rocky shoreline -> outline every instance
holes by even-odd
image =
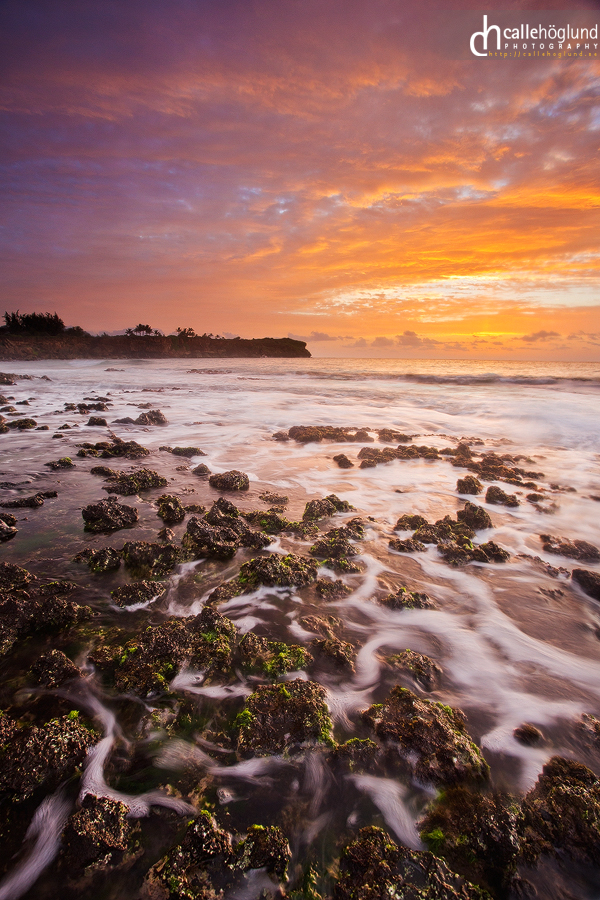
[[[431,655],[408,650],[380,654],[383,675],[374,697],[344,710],[340,705],[363,650],[359,631],[347,629],[344,615],[373,546],[374,519],[333,493],[309,499],[290,516],[290,498],[267,484],[255,485],[241,467],[214,474],[203,461],[203,447],[162,445],[155,450],[111,430],[112,397],[86,396],[55,413],[89,417],[79,438],[67,422],[45,436],[33,399],[22,401],[6,391],[0,423],[3,446],[27,434],[32,442],[56,439],[60,455],[47,456],[35,479],[3,481],[0,493],[0,539],[20,560],[0,562],[0,836],[6,852],[0,866],[2,898],[121,897],[124,893],[142,900],[211,900],[227,897],[357,900],[535,897],[556,868],[559,882],[575,877],[594,885],[600,876],[600,779],[583,761],[549,753],[548,739],[535,724],[524,720],[514,736],[523,746],[545,747],[547,760],[536,783],[523,796],[503,788],[477,739],[477,729],[461,709],[444,701],[444,667]],[[475,498],[500,509],[527,504],[546,511],[565,488],[551,484],[524,455],[490,452],[475,438],[436,448],[389,429],[296,425],[272,435],[273,442],[330,447],[332,471],[420,460],[457,469],[458,511],[431,522],[417,510],[400,517],[388,534],[388,554],[406,561],[434,546],[440,564],[453,573],[477,565],[506,568],[512,555],[495,540],[495,522]],[[573,568],[536,562],[563,588],[600,601],[599,553],[595,544],[543,532],[539,547]],[[72,551],[67,562],[38,561],[29,536],[19,551],[22,525],[68,496]],[[414,576],[400,574],[392,592],[376,583],[367,599],[372,614],[390,621],[443,609],[445,598],[419,591]],[[588,713],[571,724],[588,760],[600,765],[600,720]],[[168,420],[155,408],[122,425],[157,430]],[[283,623],[295,607],[297,643],[282,639]],[[272,616],[271,626],[253,619],[255,598]]]

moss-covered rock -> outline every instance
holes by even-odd
[[[167,479],[160,475],[156,471],[145,468],[139,469],[129,473],[111,470],[106,467],[93,467],[92,474],[105,474],[111,472],[106,476],[109,480],[104,489],[111,493],[126,496],[131,496],[150,489],[167,486]],[[104,469],[103,473],[98,470]]]
[[[77,455],[83,457],[89,456],[94,457],[110,458],[115,457],[122,457],[130,459],[137,459],[149,455],[151,451],[134,441],[126,441],[116,437],[111,441],[102,441],[94,444],[86,442],[81,445]]]
[[[436,609],[436,604],[426,593],[418,592],[412,592],[401,586],[395,593],[391,593],[377,601],[381,604],[393,610],[404,609]]]
[[[265,868],[268,873],[275,876],[279,881],[284,881],[287,873],[287,868],[292,856],[289,843],[279,827],[273,826],[252,825],[247,830],[246,838],[235,847],[236,866],[245,871],[252,869]]]
[[[397,521],[394,527],[394,530],[401,531],[410,530],[414,531],[423,526],[429,525],[428,520],[419,514],[403,514]]]
[[[183,521],[185,517],[185,510],[180,501],[175,495],[163,494],[157,500],[158,507],[157,514],[168,525],[176,524]]]
[[[285,673],[303,669],[312,662],[311,654],[299,645],[290,645],[283,642],[271,641],[257,635],[252,632],[247,632],[242,638],[239,645],[239,651],[243,668],[250,672],[262,672],[273,679]]]
[[[169,543],[165,544],[153,543],[145,541],[134,541],[125,543],[122,549],[123,558],[126,566],[136,578],[159,578],[168,574],[182,560],[182,554],[179,548]]]
[[[483,489],[483,485],[476,476],[468,475],[461,479],[458,479],[456,489],[458,493],[462,494],[477,495],[481,493]]]
[[[379,746],[369,738],[352,738],[347,741],[336,746],[332,751],[330,757],[333,766],[346,772],[355,773],[375,772],[380,771],[382,752]]]
[[[58,688],[75,679],[82,677],[82,672],[63,652],[56,649],[52,649],[40,655],[35,661],[31,667],[30,673],[38,684],[49,689]]]
[[[388,545],[391,550],[400,553],[413,553],[427,550],[425,544],[412,538],[403,540],[399,539],[391,539]]]
[[[417,683],[427,691],[431,691],[438,687],[442,676],[442,669],[431,659],[427,656],[416,652],[410,649],[407,649],[398,654],[394,654],[389,657],[389,663],[395,670],[406,673],[412,677]]]
[[[211,471],[206,464],[200,464],[191,470],[193,474],[199,477],[205,477],[211,475]]]
[[[354,672],[354,659],[356,651],[352,644],[342,641],[336,637],[328,637],[322,639],[314,640],[311,644],[311,648],[316,655],[320,657],[324,661],[332,664],[335,668],[347,670],[349,672]]]
[[[75,557],[75,561],[87,563],[91,572],[98,574],[103,574],[111,571],[115,571],[120,567],[122,559],[122,552],[112,547],[108,547],[95,550],[87,548]]]
[[[81,511],[85,523],[84,530],[96,533],[109,533],[121,529],[133,527],[139,520],[138,508],[125,506],[113,500],[108,499],[87,506]]]
[[[213,591],[209,598],[209,602],[214,603],[222,602],[240,594],[252,592],[262,585],[273,587],[302,587],[313,583],[317,577],[317,566],[314,561],[291,554],[284,555],[272,553],[267,557],[258,557],[247,562],[241,568],[238,576],[223,584]]]
[[[247,699],[243,710],[237,717],[236,723],[238,730],[238,750],[244,756],[273,754],[291,751],[300,747],[317,743],[333,744],[332,724],[325,700],[325,692],[319,684],[298,679],[290,682],[260,686]]]
[[[262,549],[272,542],[266,535],[252,530],[235,506],[224,498],[218,498],[202,520],[193,516],[188,522],[186,532],[182,539],[182,545],[189,558],[212,558],[225,560],[232,558],[240,547],[246,547],[257,550]]]
[[[209,476],[209,482],[210,486],[218,490],[227,491],[244,491],[249,489],[249,479],[247,474],[237,470],[233,470],[226,472]]]
[[[58,470],[67,469],[75,467],[75,464],[70,457],[63,457],[56,460],[45,463],[46,466],[54,470]]]
[[[172,448],[170,452],[174,455],[183,456],[181,457],[191,458],[195,456],[204,456],[208,455],[199,447],[189,446],[191,447],[176,447]]]
[[[137,581],[117,588],[111,592],[111,596],[115,604],[122,608],[140,604],[144,604],[161,597],[166,591],[166,586],[155,581]]]
[[[439,703],[421,699],[405,688],[396,685],[383,703],[373,705],[362,714],[363,720],[387,746],[390,760],[402,761],[412,769],[419,780],[436,784],[452,784],[471,779],[487,778],[489,768],[478,748],[470,738],[466,730],[466,717],[461,711]]]
[[[0,591],[8,591],[21,590],[33,580],[35,580],[35,576],[25,569],[12,563],[2,562],[0,565]]]
[[[58,867],[68,872],[67,877],[72,880],[82,873],[85,868],[99,862],[104,870],[119,863],[127,850],[135,825],[131,820],[126,818],[129,809],[121,802],[105,797],[97,797],[87,793],[82,802],[81,807],[70,816],[63,832]]]
[[[16,642],[35,632],[46,633],[65,631],[71,626],[89,619],[92,614],[89,607],[79,605],[70,600],[67,596],[76,586],[68,582],[56,582],[49,585],[28,587],[26,591],[22,590],[24,577],[18,573],[7,574],[0,565],[0,582],[4,573],[5,581],[12,581],[12,589],[4,591],[0,586],[0,655],[8,653]],[[26,570],[19,571],[30,577]],[[19,570],[18,566],[11,566],[12,569]],[[7,568],[11,564],[4,564]]]
[[[504,505],[510,507],[515,507],[519,506],[519,500],[514,494],[508,494],[496,485],[491,485],[487,490],[485,497],[486,502],[493,505]]]
[[[457,512],[457,519],[473,529],[478,530],[484,529],[492,527],[492,521],[487,511],[468,500],[464,508]]]
[[[340,600],[354,592],[352,588],[339,579],[333,580],[321,578],[316,581],[316,593],[325,600],[330,602],[334,602]]]

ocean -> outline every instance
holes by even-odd
[[[306,617],[331,618],[333,631],[354,649],[353,669],[316,662],[312,669],[282,673],[282,680],[311,679],[324,688],[337,742],[367,735],[361,713],[400,683],[420,698],[463,710],[468,733],[489,763],[492,788],[521,798],[534,787],[544,765],[555,755],[577,760],[600,774],[600,738],[591,735],[588,716],[600,716],[600,606],[570,577],[574,567],[600,573],[598,559],[579,560],[553,551],[562,542],[600,544],[600,365],[587,363],[342,359],[230,360],[122,360],[11,362],[1,368],[32,378],[0,389],[10,404],[27,399],[30,406],[14,407],[50,430],[1,434],[1,502],[42,491],[59,492],[38,509],[16,509],[18,535],[0,546],[0,560],[25,567],[42,582],[65,578],[77,585],[77,598],[91,607],[103,629],[120,628],[129,634],[172,617],[199,615],[211,592],[257,555],[289,554],[308,557],[316,536],[282,531],[260,552],[243,547],[230,560],[204,559],[182,562],[162,579],[167,590],[160,599],[123,610],[113,604],[109,591],[132,581],[125,569],[95,576],[73,558],[85,548],[118,547],[128,540],[154,540],[161,525],[155,502],[164,491],[208,508],[222,494],[244,512],[270,507],[260,494],[286,495],[285,517],[300,522],[307,502],[333,494],[353,507],[317,522],[322,532],[361,517],[365,536],[352,542],[356,572],[321,566],[320,578],[342,581],[348,590],[340,600],[319,599],[310,588],[263,587],[222,601],[217,610],[233,622],[239,636],[248,633],[309,648],[319,634],[310,628]],[[236,761],[200,730],[174,726],[180,706],[189,705],[206,725],[217,708],[236,711],[264,677],[242,671],[219,680],[184,666],[161,692],[142,697],[134,725],[128,705],[87,659],[96,640],[91,629],[88,638],[59,644],[84,673],[87,687],[71,696],[100,727],[105,740],[90,754],[81,780],[85,791],[119,799],[143,819],[155,805],[175,816],[206,800],[190,789],[190,766],[219,818],[236,834],[253,823],[287,825],[295,877],[310,860],[327,890],[339,836],[371,824],[383,825],[399,844],[422,851],[419,824],[439,786],[410,772],[396,776],[387,771],[337,773],[316,750]],[[124,440],[135,440],[151,451],[141,460],[108,459],[108,465],[128,472],[144,466],[164,474],[169,486],[118,499],[140,512],[136,527],[104,536],[84,532],[81,509],[107,496],[101,479],[89,470],[103,460],[77,457],[78,444],[109,439],[109,430]],[[476,532],[475,545],[492,540],[510,555],[506,562],[476,560],[452,566],[433,542],[413,552],[391,548],[390,541],[411,539],[413,529],[395,527],[400,516],[423,516],[430,524],[456,515],[470,501],[488,512],[493,526]],[[0,898],[53,896],[61,828],[76,803],[61,796],[46,815],[46,857],[37,838],[7,870]],[[598,897],[600,882],[593,866],[558,871],[553,861],[525,873],[543,897]],[[456,449],[463,444],[477,465],[490,453],[527,473],[511,480],[488,478],[477,496],[457,492],[457,480],[478,471],[457,465]],[[272,437],[299,425],[367,432],[362,441],[299,441]],[[202,462],[215,474],[237,469],[248,475],[250,490],[221,493],[190,471]],[[97,896],[135,896],[153,853],[113,876],[114,888]],[[406,649],[430,658],[440,670],[427,686],[396,660]],[[88,397],[109,399],[108,427],[86,426],[89,415],[64,408]],[[361,468],[369,449],[434,447],[439,453],[394,458]],[[434,608],[392,608],[379,602],[401,588],[428,595]],[[150,408],[163,411],[167,425],[114,424],[116,419],[136,417]],[[18,666],[27,664],[56,638],[35,637],[19,655]],[[253,899],[265,884],[253,881],[226,891],[226,896]],[[185,459],[159,447],[200,447],[206,456]],[[515,505],[485,501],[490,485],[505,491]],[[68,455],[76,467],[54,471],[44,464]],[[535,740],[523,742],[514,731],[525,724],[536,726]],[[120,767],[109,762],[125,741],[130,754]],[[171,528],[178,543],[193,512]],[[4,658],[5,682],[14,677],[14,658]],[[353,465],[341,469],[333,457],[344,453]],[[385,439],[385,428],[406,438]]]

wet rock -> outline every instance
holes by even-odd
[[[246,671],[262,672],[268,676],[274,678],[286,673],[303,669],[312,662],[312,657],[304,648],[298,645],[289,645],[283,642],[271,641],[258,636],[252,632],[248,632],[241,640],[239,646],[239,651],[243,666]]]
[[[81,445],[77,455],[83,457],[89,456],[106,458],[121,457],[132,459],[137,459],[149,455],[151,451],[134,441],[125,441],[116,437],[111,441],[103,441],[93,444],[86,442]]]
[[[6,500],[0,503],[0,507],[5,508],[37,508],[43,506],[44,502],[44,494],[40,492],[32,496],[16,498],[12,500]]]
[[[413,436],[387,428],[377,430],[378,437],[381,442],[392,443],[409,443],[412,439]]]
[[[472,561],[487,563],[495,562],[502,563],[509,560],[510,554],[496,543],[491,541],[478,545],[471,545],[468,543],[459,544],[451,541],[438,544],[438,551],[449,564],[455,567],[463,566]]]
[[[286,517],[281,515],[277,510],[269,510],[265,511],[256,511],[244,514],[246,520],[258,527],[267,534],[277,534],[289,530],[298,523],[292,523]]]
[[[380,767],[381,750],[377,744],[370,739],[352,738],[332,749],[330,758],[333,766],[349,773],[360,773],[377,771]]]
[[[225,873],[233,868],[235,859],[233,853],[231,835],[218,827],[214,818],[207,811],[202,810],[194,821],[190,823],[182,841],[148,871],[140,894],[141,900],[217,900],[223,895],[220,889]]]
[[[15,537],[18,532],[16,525],[16,519],[12,514],[4,513],[0,515],[0,543],[5,542]]]
[[[149,410],[148,412],[144,412],[139,415],[135,421],[135,424],[146,426],[163,426],[168,424],[168,421],[161,410]]]
[[[473,529],[478,530],[484,529],[492,527],[492,521],[487,511],[473,503],[467,501],[465,507],[457,512],[457,519]]]
[[[116,501],[108,499],[85,507],[81,512],[85,523],[84,530],[96,533],[108,533],[125,528],[131,528],[138,522],[139,516],[137,508],[121,505]]]
[[[321,500],[312,500],[307,503],[303,515],[303,521],[315,521],[322,518],[329,517],[335,514],[336,508],[334,504],[328,499]]]
[[[19,418],[6,423],[9,429],[26,430],[31,429],[36,427],[38,423],[34,419],[30,418]]]
[[[124,585],[112,591],[111,596],[115,604],[122,608],[140,604],[145,604],[153,600],[160,598],[166,591],[166,586],[154,581],[139,581]]]
[[[429,521],[422,516],[417,514],[413,515],[409,514],[403,514],[397,521],[393,529],[399,531],[410,530],[414,531],[423,526],[429,526]]]
[[[326,661],[333,664],[335,668],[344,669],[350,672],[354,672],[354,658],[356,654],[355,649],[352,644],[342,641],[334,636],[328,638],[316,640],[311,643],[311,648],[315,654],[321,657]]]
[[[426,852],[421,853],[398,847],[392,839],[380,828],[369,826],[360,830],[357,838],[345,846],[340,857],[339,878],[333,889],[333,900],[389,900],[393,898],[412,900],[489,900],[489,895],[449,869],[443,861]]]
[[[354,463],[344,454],[339,454],[333,457],[334,462],[342,469],[348,469],[354,467]]]
[[[207,455],[203,450],[198,447],[175,447],[170,450],[173,455],[182,456],[187,458],[191,458],[195,456],[205,456]]]
[[[414,592],[409,591],[404,587],[400,587],[396,593],[390,593],[385,597],[378,600],[380,604],[394,610],[405,609],[433,609],[437,608],[435,602],[426,593]]]
[[[146,628],[137,639],[127,643],[124,648],[120,648],[113,659],[115,684],[118,690],[125,692],[131,691],[143,697],[147,697],[168,690],[169,681],[176,675],[178,668],[185,664],[204,671],[206,681],[210,683],[211,677],[227,671],[231,663],[232,655],[231,643],[235,635],[235,629],[232,623],[213,609],[205,608],[199,615],[183,619],[175,617],[166,620],[162,624]]]
[[[520,811],[518,801],[502,793],[486,794],[472,792],[461,786],[447,789],[427,812],[420,824],[421,837],[432,852],[446,861],[453,871],[474,882],[481,887],[490,891],[496,896],[505,895],[508,884],[516,869],[520,843],[519,837]]]
[[[124,543],[122,551],[125,564],[135,577],[144,578],[159,578],[168,574],[181,560],[181,551],[176,547],[170,544],[162,544],[143,541],[134,541]]]
[[[544,766],[536,784],[523,800],[522,809],[524,815],[522,850],[525,861],[531,864],[542,854],[560,856],[566,854],[578,862],[600,863],[600,782],[590,769],[578,762],[555,756]]]
[[[9,792],[14,803],[29,799],[37,790],[52,791],[66,778],[72,775],[77,767],[82,765],[88,749],[100,739],[99,734],[81,724],[78,716],[67,715],[54,719],[43,725],[22,725],[2,713],[0,717],[0,793]]]
[[[319,634],[324,637],[335,637],[335,630],[342,627],[341,619],[333,616],[316,616],[312,615],[300,618],[300,625],[307,630],[316,634]]]
[[[179,499],[174,495],[163,494],[157,499],[158,509],[157,514],[168,525],[176,524],[182,521],[185,517],[185,511]]]
[[[35,632],[47,633],[66,630],[72,625],[90,619],[91,609],[72,602],[67,596],[76,586],[69,582],[56,582],[46,585],[27,585],[33,576],[19,567],[6,563],[0,565],[0,656],[8,653],[17,641]]]
[[[324,689],[317,683],[298,679],[274,685],[260,685],[247,699],[243,710],[237,717],[236,724],[239,729],[238,740],[238,750],[244,756],[274,754],[317,743],[333,744],[332,723],[326,704]]]
[[[82,676],[82,672],[63,652],[56,649],[52,649],[38,657],[30,669],[38,684],[50,689],[58,688],[69,682]]]
[[[200,464],[191,470],[193,474],[199,477],[203,477],[206,476],[211,475],[211,470],[204,464]]]
[[[236,857],[236,867],[246,870],[265,868],[268,873],[276,876],[279,881],[285,881],[288,867],[292,855],[288,841],[278,826],[270,826],[255,825],[248,827],[246,838],[235,847]]]
[[[7,591],[22,590],[33,580],[35,580],[35,576],[20,566],[11,563],[3,562],[0,565],[0,591]]]
[[[461,479],[458,479],[456,489],[458,493],[463,494],[477,495],[482,492],[483,486],[479,480],[479,479],[472,475],[468,475]]]
[[[427,691],[431,691],[438,687],[442,676],[442,669],[429,657],[409,649],[407,649],[398,654],[395,654],[389,657],[389,662],[394,669],[408,674],[422,687]]]
[[[263,502],[271,504],[273,506],[278,506],[285,507],[289,502],[288,496],[268,491],[260,493],[259,497]]]
[[[164,527],[159,531],[157,536],[159,540],[171,543],[175,542],[175,533],[169,527]]]
[[[249,490],[249,479],[246,474],[237,470],[232,470],[227,472],[209,476],[209,482],[210,486],[218,490],[227,491]]]
[[[143,491],[159,487],[163,487],[168,484],[167,479],[152,470],[145,468],[138,469],[130,473],[126,473],[121,471],[110,471],[108,467],[98,466],[91,470],[91,474],[101,474],[100,469],[110,472],[107,476],[109,480],[103,489],[111,493],[124,496],[131,496]]]
[[[573,541],[552,535],[547,534],[543,534],[539,536],[542,541],[544,551],[564,556],[582,561],[598,561],[600,558],[600,553],[597,547],[589,542],[577,539]]]
[[[290,440],[288,433],[283,431],[278,431],[272,435],[272,440],[280,442],[286,442]]]
[[[593,715],[584,713],[576,724],[577,730],[584,740],[587,745],[597,748],[600,746],[600,719]]]
[[[119,418],[115,420],[113,420],[113,424],[127,425],[134,424],[135,424],[135,420],[131,417],[130,416],[126,416],[126,417]]]
[[[126,850],[135,824],[127,817],[128,809],[126,805],[114,799],[86,794],[80,808],[69,817],[62,836],[59,866],[68,869],[69,878],[77,877],[84,869],[96,862],[102,862],[102,869],[119,863]]]
[[[333,602],[344,598],[352,593],[353,589],[340,580],[318,579],[316,583],[316,591],[318,595],[328,602]]]
[[[46,466],[54,470],[68,469],[69,468],[75,467],[75,465],[70,457],[63,457],[56,460],[45,463]]]
[[[463,712],[440,703],[421,699],[405,688],[396,685],[384,703],[373,705],[362,714],[363,720],[386,745],[391,759],[398,757],[412,770],[419,781],[441,784],[451,784],[471,779],[487,778],[489,769],[478,748],[470,738],[466,730],[466,719]]]
[[[323,440],[338,441],[346,442],[349,429],[339,428],[331,426],[293,426],[288,433],[288,438],[300,443],[319,442]]]
[[[49,431],[49,426],[47,425],[40,425],[42,426],[38,426],[35,430],[40,431]]]
[[[97,550],[87,548],[75,557],[75,561],[80,562],[86,562],[93,573],[98,574],[103,574],[111,571],[115,571],[120,567],[122,556],[121,551],[110,547]]]
[[[355,536],[343,528],[337,528],[329,531],[311,547],[309,552],[316,557],[328,559],[340,559],[355,556],[357,552],[355,548],[348,539],[348,535]]]
[[[505,493],[502,489],[495,485],[491,485],[487,490],[485,500],[488,503],[498,505],[504,505],[510,507],[515,507],[519,506],[519,499],[514,495]]]
[[[86,426],[99,427],[108,427],[108,423],[106,419],[107,418],[95,416],[90,416]]]
[[[526,746],[533,746],[539,743],[543,736],[542,732],[534,725],[530,723],[524,723],[513,730],[513,735],[518,742]]]
[[[399,540],[401,539],[393,539],[389,541],[388,545],[390,549],[400,553],[412,553],[426,550],[426,545],[417,540],[413,539]]]
[[[590,571],[585,569],[575,568],[572,573],[572,578],[587,595],[600,602],[600,573]]]
[[[235,506],[224,498],[218,498],[203,519],[192,517],[188,522],[186,532],[182,539],[182,546],[191,558],[200,558],[204,557],[220,559],[231,559],[238,548],[242,546],[257,550],[269,545],[272,541],[266,535],[252,531]]]

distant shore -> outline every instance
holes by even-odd
[[[16,360],[110,358],[115,359],[172,358],[311,358],[304,342],[287,338],[231,339],[194,336],[169,335],[133,336],[126,335],[108,336],[74,335],[36,336],[15,334],[0,336],[0,360]]]

